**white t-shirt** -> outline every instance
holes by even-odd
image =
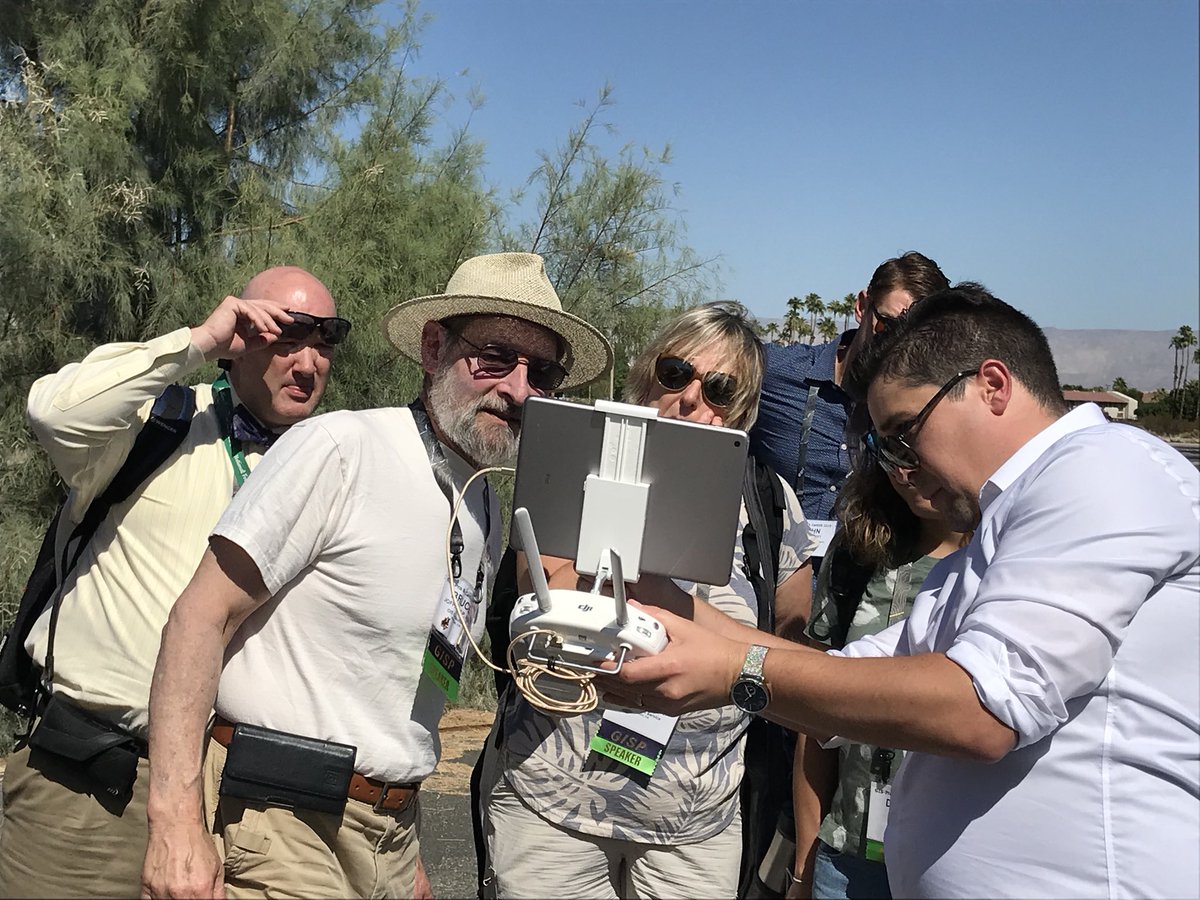
[[[448,578],[445,547],[450,507],[434,478],[424,446],[408,409],[386,409],[325,414],[294,427],[280,440],[238,494],[213,532],[242,547],[256,562],[272,598],[249,617],[229,644],[215,710],[230,722],[242,722],[357,746],[356,772],[396,783],[422,780],[433,771],[439,756],[438,726],[445,695],[422,674],[422,659],[440,595]],[[463,576],[473,584],[484,545],[485,523],[490,519],[485,591],[489,590],[500,548],[499,504],[480,478],[472,486],[458,516],[464,537]],[[460,489],[473,470],[469,464],[444,447],[455,486]]]
[[[1166,444],[1129,425],[1106,424],[1098,408],[1088,405],[1067,414],[1027,443],[990,478],[981,491],[982,520],[969,546],[934,566],[906,622],[846,646],[850,657],[944,653],[970,675],[983,706],[1018,735],[1016,748],[993,765],[908,752],[897,776],[885,842],[892,894],[907,897],[1200,897],[1200,565],[1200,472]]]

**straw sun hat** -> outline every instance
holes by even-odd
[[[606,372],[612,364],[613,354],[609,343],[598,330],[580,318],[563,311],[560,300],[546,274],[543,257],[530,253],[498,253],[471,258],[461,263],[447,284],[444,293],[415,298],[396,305],[384,316],[382,327],[388,339],[401,353],[419,363],[421,359],[421,333],[425,323],[463,315],[502,315],[516,317],[543,326],[559,335],[567,346],[562,363],[569,373],[559,390],[575,387],[594,381]]]

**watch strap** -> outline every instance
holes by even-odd
[[[761,645],[752,645],[747,652],[741,673],[744,676],[753,676],[761,680],[763,677],[763,666],[765,658],[769,648]]]

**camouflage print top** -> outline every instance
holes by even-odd
[[[696,843],[722,832],[735,817],[743,771],[743,737],[750,718],[731,705],[681,716],[653,775],[648,778],[620,763],[589,750],[590,741],[599,728],[603,710],[579,716],[556,718],[539,713],[511,688],[501,697],[501,762],[504,777],[526,805],[543,818],[566,829],[595,836],[663,845]],[[721,587],[693,586],[693,592],[737,620],[753,626],[758,618],[754,591],[744,573],[744,556],[740,540],[734,554],[733,575],[729,584]],[[808,558],[812,549],[808,527],[793,490],[785,484],[784,528],[777,581],[782,584]],[[749,520],[743,504],[739,534]]]
[[[862,856],[865,848],[866,798],[870,789],[870,772],[875,746],[862,744],[846,744],[838,749],[838,782],[830,810],[820,826],[819,836],[826,844],[844,853]],[[868,582],[848,630],[846,643],[877,633],[909,615],[914,599],[930,570],[938,560],[930,555],[895,569],[878,571]],[[813,632],[826,635],[836,631],[837,612],[834,604],[824,602],[828,592],[829,566],[821,569],[813,605],[814,617],[809,624],[808,636],[816,642],[829,643],[813,636]],[[889,782],[893,782],[905,752],[897,749],[891,763]]]

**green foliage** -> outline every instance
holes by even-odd
[[[430,138],[448,99],[444,83],[409,79],[402,63],[418,52],[423,19],[410,4],[401,23],[386,29],[372,19],[377,0],[204,0],[129,0],[0,2],[6,42],[0,49],[0,279],[0,521],[7,539],[0,549],[0,628],[7,624],[63,487],[24,423],[25,398],[33,381],[109,341],[143,339],[201,321],[210,309],[263,268],[282,263],[306,266],[324,281],[356,329],[338,354],[324,410],[398,404],[412,399],[421,381],[418,366],[398,358],[376,326],[384,311],[403,299],[439,291],[459,261],[488,250],[519,249],[541,252],[567,309],[588,319],[612,339],[618,354],[615,380],[592,389],[594,395],[618,394],[630,359],[667,316],[705,296],[712,267],[688,250],[665,171],[671,156],[625,146],[610,154],[600,144],[613,103],[607,87],[558,149],[545,152],[527,184],[503,205],[481,180],[484,149],[462,128],[440,147]],[[489,672],[469,672],[473,702],[488,703]],[[527,221],[509,221],[522,207],[522,190],[537,195]],[[507,514],[512,484],[494,480]]]

